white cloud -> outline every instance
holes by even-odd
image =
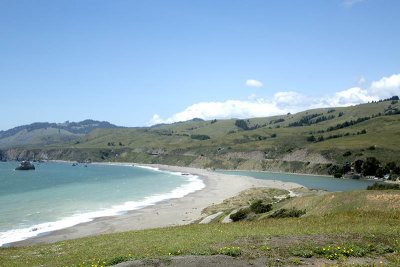
[[[365,1],[363,0],[344,0],[342,3],[342,5],[347,7],[351,7],[356,4]]]
[[[255,87],[263,87],[263,83],[257,80],[249,79],[250,80],[246,80],[245,84],[246,86]]]
[[[368,91],[371,95],[375,95],[380,97],[381,98],[386,98],[390,97],[394,95],[400,95],[400,74],[395,74],[389,77],[384,77],[377,81],[372,82],[370,87]]]
[[[362,76],[357,80],[357,84],[360,85],[364,84],[366,81],[366,79]]]
[[[390,97],[394,95],[400,95],[400,74],[395,74],[389,77],[384,77],[377,81],[375,81],[365,88],[357,87],[351,88],[331,94],[311,96],[292,91],[278,92],[271,97],[267,98],[257,98],[254,94],[249,96],[247,100],[228,100],[224,102],[202,102],[190,106],[181,112],[175,114],[164,120],[156,113],[147,125],[152,125],[160,123],[170,123],[189,120],[195,118],[201,118],[207,120],[217,118],[217,119],[240,118],[262,117],[285,114],[289,112],[293,113],[309,109],[327,107],[347,106],[374,101]]]
[[[153,125],[157,124],[164,123],[164,119],[163,121],[160,116],[158,114],[154,114],[152,118],[148,123],[148,125]]]

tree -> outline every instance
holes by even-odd
[[[394,161],[390,161],[390,162],[385,163],[385,168],[386,166],[389,170],[393,170],[392,171],[396,169],[396,163]]]
[[[356,160],[354,163],[354,167],[356,172],[359,173],[363,172],[362,171],[363,160]]]
[[[365,176],[375,176],[376,174],[377,169],[379,168],[379,164],[380,162],[374,157],[368,157],[364,163],[363,162],[362,169],[362,174]]]
[[[315,136],[314,135],[310,135],[312,136],[307,137],[307,141],[311,142],[315,142],[316,140]]]

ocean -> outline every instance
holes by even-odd
[[[41,163],[35,163],[36,171],[14,171],[19,162],[0,162],[0,246],[5,246],[9,243],[19,241],[53,231],[69,227],[81,223],[90,221],[98,217],[118,215],[130,210],[139,209],[169,199],[182,197],[192,192],[202,189],[205,185],[199,177],[175,172],[168,172],[149,167],[96,164],[88,164],[86,169],[82,163],[75,167],[70,163],[49,162]]]

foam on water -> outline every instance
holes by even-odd
[[[159,202],[175,198],[181,198],[190,193],[203,189],[206,186],[199,176],[183,174],[179,172],[162,171],[156,168],[145,166],[139,166],[135,165],[135,167],[143,168],[155,171],[166,172],[170,174],[182,176],[186,178],[188,183],[180,186],[168,193],[162,194],[157,194],[147,197],[140,201],[129,201],[119,205],[115,205],[107,209],[80,214],[78,213],[72,216],[67,217],[60,220],[38,224],[33,226],[21,229],[15,229],[3,232],[0,232],[0,246],[7,246],[7,244],[20,241],[54,231],[70,227],[82,223],[89,222],[96,218],[110,216],[120,215],[128,211],[140,209],[148,206],[157,204]]]

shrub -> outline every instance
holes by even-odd
[[[367,187],[367,190],[392,190],[390,189],[400,190],[400,186],[397,184],[379,183],[375,182],[374,184]]]
[[[280,218],[295,217],[299,217],[305,214],[306,212],[306,210],[298,210],[294,208],[290,208],[292,209],[280,209],[276,211],[272,214],[267,217],[272,218]]]
[[[341,178],[343,174],[339,172],[335,172],[337,173],[334,173],[334,178]]]
[[[351,155],[353,153],[350,151],[345,151],[347,152],[343,153],[343,156],[346,157]]]
[[[249,128],[247,124],[244,120],[236,120],[235,122],[235,126],[244,130],[249,130]]]
[[[312,136],[307,137],[307,141],[310,142],[315,142],[316,140],[315,136],[314,135],[310,135]]]
[[[311,258],[313,256],[311,251],[295,251],[291,253],[293,254],[293,256],[304,258]]]
[[[193,139],[201,140],[205,140],[210,139],[210,136],[206,135],[191,135],[190,137]]]
[[[239,221],[245,219],[250,212],[250,209],[248,208],[244,208],[239,210],[235,213],[230,215],[230,219],[231,219],[236,222],[237,221]]]
[[[362,173],[364,176],[375,175],[380,163],[377,159],[373,157],[368,157],[364,163],[363,162],[362,169]]]
[[[224,248],[220,248],[219,253],[225,255],[227,255],[233,257],[237,257],[241,255],[242,253],[240,249],[240,247],[226,247]]]
[[[264,213],[272,210],[272,204],[264,204],[262,200],[258,200],[254,202],[253,202],[250,207],[250,210],[257,214]]]

